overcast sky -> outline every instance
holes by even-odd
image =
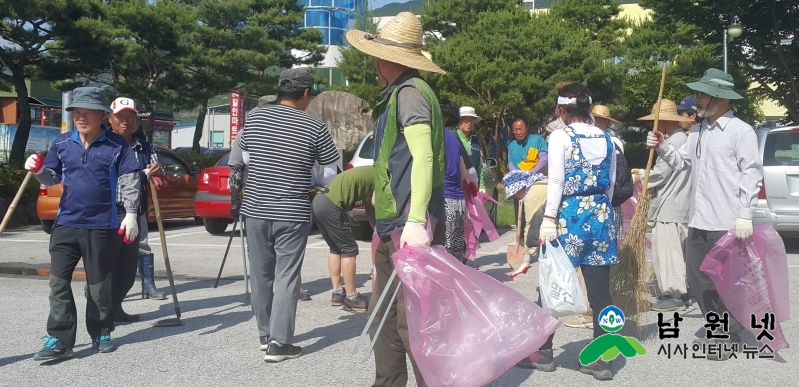
[[[410,0],[370,0],[370,4],[372,9],[375,9],[383,6],[384,5],[391,3],[405,3]]]

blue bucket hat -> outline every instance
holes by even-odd
[[[71,103],[66,107],[66,111],[71,111],[76,108],[80,108],[103,111],[110,114],[112,111],[106,101],[106,94],[103,89],[96,87],[80,87],[73,90],[73,98]]]
[[[527,189],[536,182],[547,178],[546,175],[540,173],[532,174],[531,172],[519,170],[512,170],[503,177],[502,182],[505,189],[506,200],[523,189]]]

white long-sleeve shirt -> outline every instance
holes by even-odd
[[[686,144],[677,149],[669,145],[663,144],[656,150],[662,159],[676,170],[685,170],[691,167],[691,191],[689,227],[709,231],[728,231],[733,227],[736,218],[751,219],[757,204],[758,184],[763,178],[762,164],[756,135],[752,127],[735,116],[732,111],[728,111],[711,125],[705,120],[692,129]]]
[[[549,135],[549,155],[547,200],[545,211],[546,216],[556,217],[562,202],[563,188],[565,177],[565,167],[567,159],[571,157],[573,149],[570,136],[562,129],[557,129]],[[579,139],[580,148],[585,158],[593,165],[599,165],[607,154],[608,146],[604,131],[592,125],[580,123],[570,124],[576,134],[587,135],[603,135],[600,137]],[[615,179],[616,165],[616,153],[614,149],[611,156],[610,173],[610,184],[605,193],[612,199]]]

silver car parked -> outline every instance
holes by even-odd
[[[764,178],[760,185],[760,191],[758,197],[758,204],[753,219],[753,224],[770,223],[781,234],[785,236],[799,237],[799,126],[787,126],[786,127],[759,129],[757,133],[759,150],[762,157]]]

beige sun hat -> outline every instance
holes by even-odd
[[[422,53],[423,33],[422,25],[415,15],[409,12],[402,12],[392,19],[375,35],[358,30],[351,30],[346,33],[346,40],[356,49],[369,55],[391,62],[415,69],[445,74],[447,73],[435,64]]]
[[[464,106],[459,109],[459,113],[460,117],[470,117],[475,118],[475,123],[478,123],[482,121],[481,117],[477,115],[475,110],[473,107],[465,106]]]
[[[659,120],[664,121],[690,122],[694,122],[693,119],[684,117],[679,115],[677,111],[677,105],[672,101],[668,99],[661,99]],[[657,103],[652,107],[651,114],[641,117],[637,120],[643,120],[654,121],[657,110],[656,112]]]
[[[610,111],[608,107],[604,105],[594,105],[591,112],[592,116],[603,118],[609,121],[614,124],[620,124],[620,122],[610,116]]]

